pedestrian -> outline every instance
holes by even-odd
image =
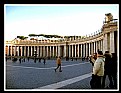
[[[92,75],[92,80],[91,78],[90,84],[92,89],[101,89],[101,81],[102,77],[104,74],[104,59],[102,51],[98,51],[97,56],[97,58],[95,62],[94,63]]]
[[[75,59],[77,62],[77,57]]]
[[[73,61],[73,57],[72,56],[71,61]]]
[[[45,56],[43,59],[44,66],[46,62]]]
[[[113,83],[111,74],[113,69],[112,70],[111,61],[111,56],[109,52],[110,51],[105,51],[105,55],[104,53],[105,59],[105,64],[104,69],[105,69],[103,78],[102,83],[102,88],[105,88],[105,82],[106,76],[108,76],[109,82],[109,86],[106,87],[108,88],[112,88],[113,87]]]
[[[25,58],[23,60],[25,63]]]
[[[92,65],[93,67],[94,65],[95,60],[96,62],[97,57],[97,53],[93,53],[95,54],[89,56],[89,60]]]
[[[59,56],[56,61],[57,65],[56,69],[55,67],[55,73],[58,68],[59,68],[59,72],[62,72],[61,67],[61,62],[62,64],[61,60],[61,56]]]
[[[41,62],[41,58],[39,58],[39,62]]]
[[[19,62],[21,63],[21,58],[19,58]]]
[[[93,57],[96,61],[97,57],[97,53],[94,53]]]
[[[117,57],[116,53],[112,53],[111,62],[111,67],[112,71],[111,69],[112,73],[111,74],[113,82],[113,87],[111,88],[116,89],[117,89]]]
[[[29,56],[28,58],[28,63],[29,61]]]

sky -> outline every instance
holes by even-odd
[[[71,36],[80,36],[89,35],[99,30],[99,32],[101,28],[105,19],[105,15],[106,13],[110,13],[112,14],[114,19],[119,19],[119,5],[117,4],[5,4],[4,7],[4,39],[7,40],[12,40],[16,38],[18,36],[27,36],[27,38],[29,34],[47,34],[52,35]]]

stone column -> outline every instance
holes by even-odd
[[[32,50],[32,45],[31,47],[31,57],[33,53]]]
[[[73,56],[73,44],[72,46],[72,58]]]
[[[41,57],[43,57],[43,46],[41,46]]]
[[[40,58],[40,46],[38,46],[39,48],[38,55]],[[39,40],[39,42],[40,42],[40,41]]]
[[[39,52],[40,58],[42,53],[41,46],[38,47],[40,48]]]
[[[75,58],[77,54],[77,47],[75,43]]]
[[[26,56],[26,46],[24,46],[24,56]]]
[[[16,46],[15,50],[15,54],[17,57],[17,52],[18,50],[16,45],[15,48]]]
[[[85,42],[83,45],[83,57],[85,57]]]
[[[14,56],[16,56],[16,46],[14,46]]]
[[[46,51],[47,49],[47,58],[48,56],[48,45]]]
[[[30,46],[29,49],[30,53],[29,51],[30,54],[29,54],[31,57],[31,49],[32,51],[31,47],[33,46]]]
[[[99,42],[99,46],[100,46],[99,48],[102,52],[101,47],[101,39]]]
[[[110,46],[110,53],[114,53],[115,52],[114,48],[115,50],[114,39],[114,32],[111,32],[110,35],[110,43],[111,41]]]
[[[9,46],[8,44],[7,55],[9,55]]]
[[[18,56],[21,56],[19,55],[20,51],[20,47],[18,45]]]
[[[70,50],[71,46],[70,44],[69,47],[69,59],[71,56],[71,48]]]
[[[53,58],[54,56],[54,45],[53,47]]]
[[[89,42],[88,52],[89,50],[89,56],[91,54],[90,51],[90,44]]]
[[[45,54],[46,50],[45,52],[45,46],[43,46],[43,55],[45,58]]]
[[[60,45],[58,45],[58,56],[60,56]]]
[[[101,50],[100,47],[100,39],[98,42],[98,49]]]
[[[40,57],[42,57],[42,46],[40,46]]]
[[[51,45],[50,47],[50,58],[51,56]]]
[[[99,48],[99,41],[97,41],[97,52]]]
[[[95,46],[95,40],[94,42],[94,46],[93,44],[94,48],[94,54],[96,49]]]
[[[78,58],[80,53],[79,52],[80,52],[79,49],[79,43],[78,45]]]
[[[18,46],[16,46],[16,56],[18,56]]]
[[[19,56],[21,56],[21,46],[19,46]]]
[[[28,48],[28,55],[26,56],[29,56],[29,45]]]
[[[103,48],[103,43],[101,39],[100,42],[100,49],[103,53],[102,46]]]
[[[72,56],[72,52],[73,54],[72,49],[72,44],[71,47],[71,58]]]
[[[67,49],[66,45],[64,45],[64,57],[66,57],[66,49]]]
[[[58,56],[58,46],[56,44],[56,56]]]
[[[97,41],[95,41],[95,53],[97,53]]]
[[[39,56],[39,46],[37,44],[37,56]]]
[[[93,53],[93,42],[91,42],[91,56]]]
[[[12,50],[12,44],[11,47],[11,55],[12,57],[12,52],[13,48]]]
[[[81,56],[80,56],[82,59],[82,43],[80,46],[80,51],[81,53],[80,52]]]
[[[88,47],[88,43],[86,43],[86,58],[88,55],[88,50],[89,52]]]
[[[21,46],[21,57],[23,53],[23,46]]]
[[[105,53],[105,51],[108,51],[107,42],[107,34],[104,35],[103,44],[103,53]]]

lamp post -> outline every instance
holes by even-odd
[[[34,52],[34,61],[36,64],[36,60],[37,54],[38,56],[36,49]]]

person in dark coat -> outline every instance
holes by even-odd
[[[46,58],[44,56],[43,60],[44,66],[46,62]]]
[[[41,58],[39,58],[39,62],[41,62]]]
[[[105,68],[104,73],[104,74],[102,82],[102,88],[105,88],[105,82],[106,76],[108,76],[109,82],[109,86],[108,87],[112,88],[113,86],[112,75],[111,77],[112,71],[112,70],[111,66],[112,68],[111,63],[111,54],[110,56],[109,51],[105,51],[105,55],[104,53],[105,59],[105,63],[104,70]]]
[[[111,76],[112,74],[113,84],[113,88],[116,89],[117,87],[117,57],[116,53],[112,53],[112,59],[111,57],[112,66],[111,64],[112,71]]]
[[[19,62],[21,63],[21,58],[19,58]]]
[[[28,58],[28,63],[29,61],[29,56]]]

